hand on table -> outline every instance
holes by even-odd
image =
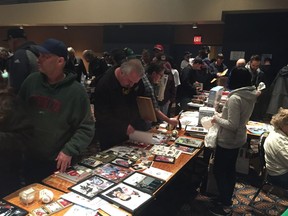
[[[71,163],[72,156],[67,155],[61,151],[60,151],[56,159],[55,159],[57,162],[57,170],[58,168],[60,172],[65,172],[68,167],[70,167]]]

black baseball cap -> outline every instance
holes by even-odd
[[[66,45],[63,42],[56,39],[50,38],[43,42],[44,43],[40,45],[36,45],[35,48],[40,52],[38,53],[48,54],[52,54],[56,55],[60,57],[63,57],[66,61],[68,53]]]
[[[25,39],[27,38],[26,35],[25,31],[23,29],[17,28],[11,28],[7,30],[7,38],[2,41],[8,41],[9,39],[18,38],[25,38]]]

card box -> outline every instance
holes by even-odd
[[[101,193],[100,194],[101,197],[126,210],[133,213],[137,211],[147,203],[152,197],[152,195],[143,192],[123,183],[120,183],[112,187]]]
[[[137,189],[150,194],[154,194],[165,182],[164,180],[142,173],[138,172],[135,172],[124,180],[123,182]]]
[[[94,175],[84,180],[68,188],[68,189],[89,199],[92,199],[96,197],[101,191],[105,190],[113,185],[114,185],[114,183],[108,180],[96,175]]]
[[[175,157],[168,156],[162,155],[155,155],[154,157],[154,161],[168,163],[175,163]]]
[[[103,164],[103,162],[92,157],[87,157],[89,158],[83,158],[78,164],[86,167],[92,169],[96,168],[98,166]]]
[[[86,167],[79,165],[75,165],[73,166],[68,168],[65,172],[61,173],[62,172],[56,172],[55,175],[58,176],[58,177],[71,182],[74,183],[76,183],[86,178],[92,174],[92,169],[90,169]]]
[[[25,210],[5,200],[1,199],[0,202],[0,215],[10,216],[14,215],[12,216],[23,216],[28,214],[28,211]]]
[[[178,137],[175,141],[175,144],[180,145],[196,148],[200,148],[203,144],[203,141],[198,139],[187,137],[183,137],[182,136]]]
[[[117,183],[124,179],[125,178],[129,175],[133,173],[133,171],[127,168],[123,167],[108,163],[109,164],[105,164],[102,166],[97,167],[93,172],[93,173],[98,175],[106,179],[114,182]]]

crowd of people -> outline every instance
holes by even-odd
[[[178,113],[172,111],[172,107],[178,107],[178,111],[190,109],[186,104],[203,91],[209,91],[223,77],[229,80],[222,85],[231,92],[221,114],[215,114],[212,122],[220,126],[215,154],[215,167],[214,171],[220,196],[218,201],[222,204],[210,211],[218,215],[228,215],[235,183],[235,165],[239,149],[247,141],[246,126],[248,120],[263,121],[267,114],[268,107],[270,117],[277,113],[280,107],[286,107],[287,100],[282,100],[279,95],[282,88],[286,88],[286,74],[287,68],[283,68],[278,75],[271,68],[271,58],[266,58],[262,66],[260,55],[253,55],[246,64],[245,59],[239,59],[233,68],[228,69],[224,62],[224,56],[220,52],[213,60],[209,59],[209,51],[206,46],[193,56],[188,50],[184,54],[183,61],[177,66],[171,56],[167,55],[163,45],[157,43],[151,52],[145,48],[141,54],[137,56],[131,48],[115,49],[99,58],[93,50],[83,50],[82,57],[78,57],[73,47],[68,47],[61,41],[51,38],[38,45],[28,40],[23,29],[14,28],[7,31],[8,48],[0,48],[0,58],[0,145],[2,156],[1,168],[5,171],[5,178],[0,178],[0,197],[7,195],[19,187],[24,178],[25,184],[40,181],[57,170],[63,172],[74,163],[91,142],[96,131],[101,150],[105,150],[128,139],[129,135],[136,130],[148,131],[154,123],[141,118],[136,97],[143,96],[151,99],[158,122],[166,122],[176,128],[180,120],[172,117]],[[283,136],[287,138],[286,119],[284,124],[276,123],[279,117],[273,117],[272,123],[276,128],[273,137],[278,140]],[[91,79],[90,87],[94,89],[93,94],[88,95],[83,86],[85,79]],[[276,173],[271,171],[271,175],[277,174],[284,175],[288,173],[288,168],[284,166]],[[267,88],[261,92],[256,87],[264,84]],[[270,95],[277,101],[277,105],[268,101]],[[279,111],[281,115],[288,116],[287,112]],[[90,103],[94,104],[93,117]],[[268,138],[269,144],[273,145],[274,141]],[[273,147],[266,146],[272,153]],[[281,148],[286,149],[287,141]],[[282,159],[287,161],[285,154]],[[85,67],[84,60],[89,67]]]

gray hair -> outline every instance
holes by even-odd
[[[140,60],[138,59],[130,59],[126,61],[121,64],[120,69],[122,73],[126,75],[132,73],[130,72],[135,71],[140,77],[144,77],[143,76],[145,72],[145,70]]]

